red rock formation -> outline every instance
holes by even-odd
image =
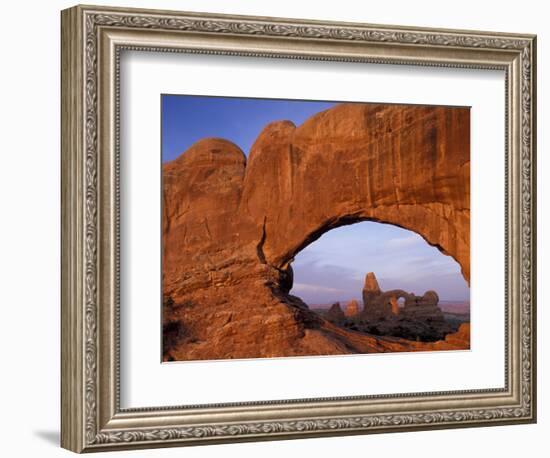
[[[397,298],[394,296],[392,296],[390,300],[391,307],[391,311],[394,316],[399,316],[400,312],[399,304]]]
[[[417,296],[413,293],[408,293],[403,290],[397,289],[386,291],[382,291],[379,286],[374,273],[370,271],[366,276],[363,291],[363,298],[364,308],[362,314],[362,319],[372,323],[390,318],[394,318],[398,315],[414,321],[445,321],[442,310],[438,306],[439,298],[437,293],[432,290],[426,292],[422,297]],[[399,308],[398,298],[403,298],[405,302],[403,310]]]
[[[360,308],[359,303],[354,299],[350,301],[349,301],[346,307],[345,314],[346,317],[354,317],[359,315],[360,313]]]
[[[365,292],[372,293],[378,295],[381,293],[381,290],[374,272],[368,272],[365,277],[364,285],[363,290]]]
[[[365,277],[364,285],[362,293],[363,301],[365,308],[377,297],[381,294],[381,290],[374,272],[368,272]]]
[[[343,104],[315,115],[298,128],[286,120],[266,126],[251,149],[248,161],[236,145],[221,139],[206,139],[197,143],[178,158],[163,166],[163,291],[165,299],[163,319],[165,328],[170,330],[170,344],[165,346],[165,359],[212,359],[348,353],[358,351],[393,351],[396,342],[336,329],[312,312],[297,298],[287,295],[293,280],[290,265],[296,253],[330,229],[362,220],[371,220],[394,224],[414,231],[460,263],[465,278],[469,281],[469,109],[463,108],[362,104]]]
[[[459,327],[458,331],[455,333],[447,335],[444,342],[437,343],[441,346],[447,344],[453,347],[464,348],[469,348],[470,344],[470,323],[462,323]]]

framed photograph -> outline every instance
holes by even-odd
[[[536,422],[535,227],[536,37],[529,35],[83,6],[62,11],[62,447],[80,452]]]

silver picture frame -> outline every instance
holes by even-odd
[[[62,113],[62,290],[61,321],[62,401],[61,446],[72,451],[82,452],[264,440],[526,423],[536,422],[536,208],[535,196],[536,159],[536,37],[532,35],[405,27],[88,6],[78,6],[62,11]],[[258,57],[502,70],[506,76],[505,104],[506,188],[505,246],[506,272],[505,388],[496,389],[278,401],[135,409],[120,408],[118,207],[120,53],[125,50],[209,54]]]

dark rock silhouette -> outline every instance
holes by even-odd
[[[336,324],[341,324],[345,321],[346,317],[341,307],[339,302],[335,302],[337,303],[332,304],[326,314],[326,318],[332,322]]]

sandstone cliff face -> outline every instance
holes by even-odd
[[[252,147],[248,160],[236,145],[221,139],[206,139],[197,143],[181,156],[163,167],[163,285],[164,303],[163,324],[171,338],[165,344],[165,359],[207,359],[329,354],[378,351],[412,350],[414,346],[341,330],[317,316],[298,298],[288,295],[292,282],[291,262],[296,253],[331,228],[364,220],[391,223],[414,231],[460,263],[465,279],[469,281],[469,109],[459,108],[364,104],[343,104],[314,116],[297,128],[287,120],[267,125]]]

